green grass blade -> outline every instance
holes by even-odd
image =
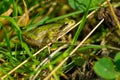
[[[0,18],[4,18],[11,22],[13,26],[12,27],[16,32],[17,35],[19,39],[22,46],[23,49],[24,47],[25,51],[26,49],[29,54],[30,51],[24,44],[22,40],[22,32],[17,24],[13,18],[6,16],[0,16]],[[9,46],[10,46],[10,45],[9,44]]]
[[[15,1],[16,0],[11,0],[11,2],[13,5],[13,13],[14,17],[17,17],[18,13],[17,5]]]
[[[85,13],[82,19],[82,21],[77,30],[77,32],[76,32],[74,37],[72,41],[72,44],[75,44],[77,40],[79,35],[80,35],[80,33],[84,26],[86,21],[87,16],[89,9],[90,3],[92,2],[89,2],[89,5],[88,5]],[[92,0],[90,0],[90,1],[91,1]]]
[[[81,23],[78,28],[76,33],[75,34],[74,38],[73,36],[72,44],[65,53],[65,56],[69,54],[73,48],[75,46],[73,46],[76,42],[80,34],[80,33],[84,26],[86,21],[87,15],[89,11],[90,3],[91,5],[91,0],[89,0],[89,3],[87,7],[83,17],[81,21]]]
[[[11,22],[13,26],[12,25],[13,30],[14,28],[16,32],[18,37],[20,40],[21,41],[22,41],[22,37],[21,36],[22,32],[14,19],[8,16],[0,16],[0,18],[4,18]]]
[[[79,11],[72,12],[62,16],[61,16],[55,18],[49,19],[44,23],[48,23],[58,20],[63,19],[67,17],[79,14],[85,12],[84,10],[77,10]],[[94,8],[90,8],[89,11],[90,11],[100,8],[98,7],[92,7]]]
[[[8,49],[10,53],[11,54],[12,54],[10,45],[10,41],[8,37],[6,29],[3,27],[5,40],[8,47]]]
[[[27,44],[23,42],[22,44],[25,50],[30,57],[32,57],[32,54]]]
[[[36,23],[28,26],[25,28],[27,28],[26,31],[29,31],[36,28],[36,27],[41,25],[48,19],[50,18],[48,16],[42,19]]]

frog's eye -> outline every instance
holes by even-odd
[[[67,26],[68,25],[70,24],[67,22],[65,22],[62,26],[61,28],[63,28]]]
[[[64,22],[62,26],[61,24],[61,27],[59,29],[61,30],[65,28],[68,24],[66,21],[65,24]]]
[[[67,26],[68,24],[68,22],[66,22],[65,21],[64,26]]]

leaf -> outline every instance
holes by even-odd
[[[68,0],[69,5],[74,9],[77,9],[82,10],[80,9],[85,10],[85,8],[87,5],[89,1],[87,0]]]
[[[96,74],[103,78],[108,79],[115,79],[116,77],[116,76],[113,63],[112,63],[111,59],[107,58],[103,58],[101,59],[95,63],[94,67],[93,67],[95,72],[98,73]]]
[[[25,12],[22,16],[18,21],[17,24],[21,27],[26,27],[24,26],[28,25],[29,20],[29,16],[27,6],[25,1],[23,0],[24,6],[25,10],[24,8]]]
[[[120,73],[120,52],[118,52],[115,57],[114,59],[116,66],[116,67]]]
[[[87,5],[89,4],[89,0],[68,0],[69,5],[74,9],[79,10],[85,10]],[[92,0],[90,8],[96,7],[100,5],[103,1],[106,1],[104,0]]]

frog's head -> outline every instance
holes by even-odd
[[[66,18],[62,20],[61,21],[62,25],[63,24],[60,28],[61,30],[70,29],[72,25],[73,26],[75,23],[75,21],[67,18]]]
[[[63,23],[65,25],[70,25],[74,23],[75,23],[75,21],[67,18],[66,18],[62,20],[61,19],[61,23]]]
[[[75,21],[67,18],[63,19],[58,22],[61,24],[60,29],[61,30],[65,28],[74,24],[75,24]]]

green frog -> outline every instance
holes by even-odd
[[[30,45],[35,46],[42,47],[42,46],[47,44],[51,42],[55,42],[57,39],[59,35],[60,37],[61,33],[64,33],[65,28],[68,29],[70,29],[65,27],[70,27],[75,24],[75,21],[73,20],[71,20],[67,18],[65,19],[60,21],[56,23],[49,24],[41,26],[35,29],[28,32],[24,32],[23,35],[23,37],[24,41]]]

